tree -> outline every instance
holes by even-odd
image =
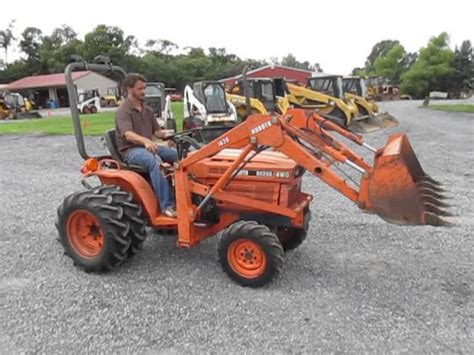
[[[39,51],[41,45],[42,37],[42,31],[35,27],[27,27],[22,33],[22,38],[20,42],[20,48],[22,52],[26,54],[28,63],[29,61],[32,66],[39,62],[40,58]]]
[[[352,70],[351,75],[356,76],[362,76],[364,77],[368,75],[365,69],[366,68],[356,67]]]
[[[448,34],[444,32],[439,35],[430,39],[428,45],[420,50],[418,58],[408,71],[402,75],[401,87],[402,91],[415,97],[422,98],[427,96],[429,92],[434,90],[447,91],[449,88],[449,77],[453,74],[455,70],[452,66],[454,55],[453,51],[448,47],[449,38]]]
[[[287,56],[282,58],[281,65],[306,70],[313,70],[313,68],[308,61],[301,62],[297,60],[295,56],[292,54],[290,52]],[[320,69],[319,64],[316,63],[319,69]]]
[[[365,63],[365,69],[368,74],[374,71],[375,68],[374,65],[377,59],[384,56],[394,47],[400,44],[398,40],[384,40],[376,43],[373,47]]]
[[[384,54],[380,55],[373,64],[374,70],[375,75],[384,77],[389,80],[389,82],[395,85],[399,83],[401,74],[404,70],[404,59],[406,55],[405,50],[403,46],[399,44],[395,44],[389,51]]]
[[[185,53],[176,54],[177,45],[169,40],[156,39],[147,41],[143,50],[134,36],[125,34],[119,27],[100,25],[85,35],[84,41],[78,38],[77,33],[66,24],[54,29],[50,35],[42,34],[40,29],[30,27],[25,29],[22,33],[20,45],[22,52],[26,55],[26,59],[17,60],[9,64],[5,69],[0,71],[0,83],[9,82],[30,75],[63,72],[65,67],[69,62],[71,55],[77,54],[90,62],[98,55],[104,55],[109,57],[113,63],[121,66],[128,72],[142,72],[149,81],[161,81],[180,90],[186,85],[202,80],[217,80],[241,74],[244,66],[251,70],[269,64],[265,61],[252,59],[242,59],[231,53],[227,53],[225,48],[219,48],[211,47],[206,50],[198,47],[183,47]],[[290,53],[284,60],[284,64],[309,70],[322,71],[318,63],[311,65],[308,61],[300,62]],[[0,35],[2,47],[5,42]]]
[[[77,33],[70,26],[63,24],[62,26],[54,29],[51,35],[51,38],[53,42],[59,46],[70,42],[77,39]]]
[[[147,47],[149,51],[154,52],[161,54],[167,55],[171,53],[174,50],[179,48],[179,46],[172,42],[168,40],[163,40],[159,39],[155,40],[151,39],[146,42],[145,46]]]
[[[76,35],[72,28],[63,25],[63,27],[54,29],[51,35],[47,36],[43,36],[41,45],[39,51],[40,62],[39,69],[35,72],[40,73],[55,73],[64,71],[65,66],[69,63],[70,57],[71,55],[76,54],[84,56],[84,51],[83,49],[84,45],[82,41],[76,38]]]
[[[450,85],[451,91],[458,95],[462,92],[468,92],[474,89],[474,64],[473,57],[474,57],[472,45],[468,39],[462,42],[460,48],[455,48],[455,55],[453,65],[455,69],[455,73],[451,76]]]
[[[118,27],[114,26],[98,25],[93,31],[85,35],[83,52],[86,60],[92,61],[97,55],[104,55],[109,57],[113,63],[121,63],[129,50],[130,43],[125,41],[124,32]]]
[[[323,72],[323,70],[319,63],[315,63],[311,68],[314,72],[321,73]]]
[[[13,34],[13,31],[15,20],[11,20],[7,28],[4,30],[0,30],[0,45],[4,50],[5,54],[5,58],[4,62],[6,66],[8,59],[8,49],[16,39]]]
[[[143,51],[140,49],[138,40],[135,36],[131,35],[130,35],[126,37],[124,41],[125,45],[128,49],[128,53],[136,55],[141,55]]]

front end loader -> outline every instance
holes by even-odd
[[[285,251],[298,247],[306,238],[311,216],[310,209],[311,196],[301,191],[303,178],[315,177],[345,196],[363,211],[375,214],[392,223],[416,225],[446,225],[442,217],[447,215],[440,185],[424,173],[405,135],[401,134],[391,136],[386,145],[378,149],[371,147],[362,138],[311,112],[293,109],[284,115],[253,115],[204,146],[194,144],[189,131],[175,134],[170,137],[178,147],[180,160],[166,173],[175,188],[178,219],[170,218],[161,214],[158,201],[145,171],[139,167],[129,165],[123,161],[115,146],[115,132],[109,131],[105,137],[111,154],[100,156],[91,156],[87,154],[74,95],[72,69],[102,71],[112,69],[124,73],[120,67],[79,62],[70,64],[66,69],[66,79],[75,134],[79,152],[85,161],[82,167],[83,185],[88,189],[68,195],[58,209],[57,227],[61,244],[77,266],[93,272],[107,271],[117,267],[138,251],[146,237],[145,226],[161,230],[166,229],[177,232],[177,246],[182,247],[194,247],[207,237],[218,236],[218,260],[231,279],[243,286],[258,287],[270,282],[282,269]],[[373,152],[375,161],[369,163],[335,137],[336,133],[356,144]],[[360,175],[353,185],[340,172],[345,167]],[[100,185],[93,187],[89,181],[99,179]],[[188,149],[191,144],[195,147],[194,151]]]

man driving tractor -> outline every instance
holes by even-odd
[[[159,126],[152,109],[145,104],[145,96],[146,80],[144,76],[139,74],[128,74],[124,82],[124,86],[127,93],[127,98],[117,111],[115,116],[116,128],[116,138],[119,151],[123,158],[127,163],[140,166],[148,171],[155,192],[163,214],[172,218],[176,218],[176,212],[173,192],[167,179],[160,168],[161,164],[164,162],[172,164],[179,159],[176,150],[168,147],[158,145],[152,141],[153,137],[164,138],[171,132],[168,130],[162,130]]]

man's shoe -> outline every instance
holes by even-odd
[[[170,218],[177,218],[177,214],[175,209],[171,207],[169,208],[168,208],[162,211],[162,213],[166,216]]]

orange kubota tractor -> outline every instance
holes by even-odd
[[[136,253],[146,236],[145,226],[176,231],[178,247],[193,247],[206,238],[217,235],[219,260],[227,274],[240,285],[255,287],[261,286],[272,280],[282,269],[284,251],[296,248],[306,237],[310,215],[311,196],[301,191],[303,177],[314,176],[348,198],[363,211],[376,214],[389,222],[400,224],[441,226],[447,224],[440,216],[450,215],[441,208],[446,207],[439,184],[424,173],[405,135],[401,134],[392,135],[385,146],[377,150],[364,142],[362,138],[315,114],[296,109],[285,115],[275,116],[256,114],[204,146],[193,140],[186,131],[170,136],[178,147],[180,159],[168,173],[175,187],[178,218],[174,219],[161,215],[157,200],[146,173],[138,167],[127,165],[116,151],[113,131],[106,135],[110,155],[90,157],[86,152],[74,92],[71,70],[112,70],[124,73],[120,67],[79,62],[70,64],[65,70],[78,149],[85,162],[82,168],[86,190],[68,195],[59,208],[57,224],[59,239],[74,263],[88,271],[108,271],[120,265],[128,257]],[[374,160],[372,164],[335,138],[336,133],[374,153]],[[339,171],[345,166],[360,175],[356,184],[349,183]],[[92,188],[86,180],[91,177],[99,178],[101,185]]]

